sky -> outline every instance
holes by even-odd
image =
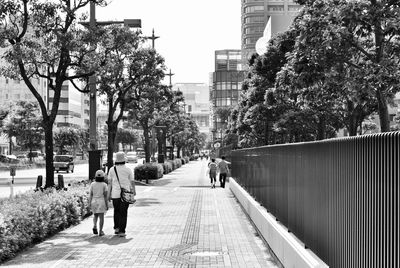
[[[165,64],[174,74],[172,78],[172,83],[209,83],[209,73],[214,71],[214,50],[229,49],[241,49],[240,0],[110,0],[107,7],[96,7],[96,21],[108,20],[141,19],[142,25],[142,31],[145,36],[150,36],[154,27],[155,35],[161,37],[155,41],[155,48],[165,59]],[[164,83],[170,83],[167,76]]]

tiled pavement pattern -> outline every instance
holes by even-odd
[[[25,251],[12,260],[2,265],[12,267],[148,267],[281,267],[271,255],[269,250],[257,235],[254,229],[229,189],[225,188],[210,189],[208,179],[205,175],[207,162],[203,161],[191,162],[149,186],[137,186],[138,202],[129,208],[128,216],[127,237],[121,238],[113,235],[112,224],[112,211],[107,212],[105,223],[105,237],[91,235],[92,217],[73,227]]]

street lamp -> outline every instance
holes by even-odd
[[[166,135],[165,130],[166,132],[166,126],[155,126],[156,132],[157,132],[158,142],[158,163],[164,163],[164,149],[166,146]]]
[[[94,178],[95,172],[101,168],[101,152],[98,148],[97,139],[97,128],[96,124],[97,104],[96,97],[97,93],[96,86],[96,76],[92,74],[89,78],[90,100],[89,129],[89,179]],[[89,22],[82,22],[81,24],[85,26],[89,25],[92,28],[94,28],[98,25],[104,26],[114,24],[123,24],[128,27],[134,27],[141,28],[141,19],[126,19],[123,21],[112,21],[96,22],[95,13],[95,2],[91,0],[90,5],[90,18]]]

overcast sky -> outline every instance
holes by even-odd
[[[241,26],[240,21],[240,0],[112,0],[108,6],[96,8],[96,17],[97,21],[107,20],[142,19],[142,32],[150,37],[153,27],[158,38],[155,42],[155,46],[159,53],[165,58],[167,67],[175,74],[172,78],[172,83],[191,82],[208,83],[209,75],[214,69],[214,51],[222,49],[240,49]]]

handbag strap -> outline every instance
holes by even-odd
[[[114,166],[114,170],[116,174],[117,178],[119,184],[121,189],[122,189],[122,187],[120,183],[119,178],[117,171],[116,166]]]

